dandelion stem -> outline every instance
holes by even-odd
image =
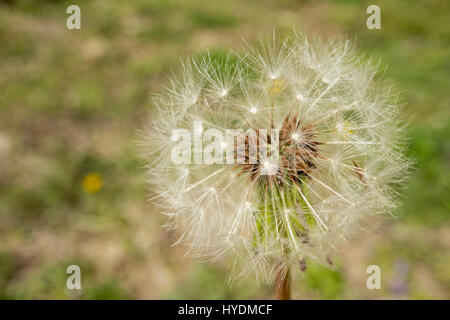
[[[284,268],[279,268],[279,270],[277,274],[275,279],[276,297],[277,300],[289,300],[291,299],[290,288],[290,273],[289,269],[285,270],[282,269]]]

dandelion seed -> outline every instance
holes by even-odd
[[[269,73],[269,78],[272,80],[276,80],[278,77],[279,76],[278,73],[271,73],[273,72]]]
[[[301,142],[302,136],[301,132],[294,132],[292,135],[292,140],[296,142]]]
[[[305,99],[303,95],[299,93],[299,94],[296,95],[296,99],[299,101],[305,101]]]

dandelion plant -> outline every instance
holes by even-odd
[[[246,45],[242,53],[216,54],[208,53],[183,62],[179,73],[171,78],[166,90],[153,98],[155,113],[145,137],[145,151],[148,158],[148,177],[155,193],[154,199],[168,218],[167,226],[176,230],[179,239],[174,243],[184,243],[188,253],[214,260],[226,255],[232,260],[231,274],[233,278],[252,273],[257,279],[275,283],[278,298],[289,298],[290,272],[294,269],[305,270],[308,259],[331,266],[333,256],[352,238],[363,235],[381,215],[392,212],[397,202],[395,185],[403,181],[409,163],[402,154],[401,118],[395,96],[377,78],[377,69],[368,59],[358,56],[348,41],[309,39],[300,34],[295,33],[285,39],[260,40],[256,46]],[[264,152],[260,152],[262,139],[265,144]],[[258,156],[250,162],[253,150]],[[229,130],[234,130],[230,140]]]

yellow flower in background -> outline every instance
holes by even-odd
[[[101,175],[97,173],[91,173],[89,174],[88,174],[84,177],[82,185],[84,190],[87,192],[91,193],[95,193],[99,191],[101,189],[103,182]]]

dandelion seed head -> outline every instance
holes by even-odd
[[[237,277],[251,273],[267,281],[273,280],[275,264],[289,269],[311,259],[328,264],[329,257],[338,253],[351,239],[365,235],[367,231],[383,214],[391,213],[398,202],[398,194],[392,186],[406,180],[409,163],[403,152],[405,141],[401,128],[401,119],[395,93],[386,89],[380,81],[374,81],[377,70],[358,56],[348,41],[309,39],[297,33],[285,39],[262,40],[253,46],[247,46],[241,54],[231,54],[217,57],[209,54],[183,62],[180,72],[170,80],[166,91],[155,98],[155,113],[144,142],[148,175],[156,201],[168,218],[168,226],[181,235],[177,243],[185,243],[189,254],[216,260],[226,256],[235,260],[232,276]],[[172,131],[180,128],[193,134],[191,139],[204,137],[194,142],[204,148],[212,143],[217,143],[219,152],[214,153],[221,161],[211,164],[196,162],[179,165],[171,160],[172,148],[182,142],[182,135],[173,138]],[[243,138],[246,150],[235,153],[231,163],[226,162],[227,153],[238,148],[225,139],[212,142],[205,138],[210,128],[226,136],[226,129],[240,131],[235,138]],[[260,139],[266,140],[267,154],[258,156],[255,162],[249,163],[251,150],[262,151],[257,147]],[[249,128],[258,132],[276,130],[279,134],[277,144],[270,135],[252,137],[245,134]],[[188,160],[201,155],[193,148],[187,148]],[[241,155],[247,162],[239,163],[235,160]],[[273,158],[277,150],[279,157]]]

